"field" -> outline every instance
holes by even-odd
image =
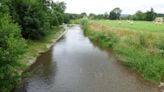
[[[126,21],[121,21],[121,24],[117,22],[119,22],[120,21],[100,20],[91,20],[87,22],[85,21],[87,20],[82,20],[82,24],[85,31],[84,31],[87,36],[93,41],[99,42],[98,43],[102,46],[107,48],[111,48],[113,49],[115,53],[117,58],[126,66],[127,66],[133,70],[137,71],[145,80],[148,80],[156,83],[163,82],[164,80],[164,24],[159,24],[157,25],[151,22],[138,21],[134,21],[134,22],[135,23],[131,24]]]
[[[111,20],[94,20],[94,22],[105,25],[107,27],[111,29],[120,29],[131,30],[140,31],[144,31],[159,32],[164,32],[164,23],[162,24],[156,24],[152,22],[140,21],[134,21],[133,24],[128,23],[127,20],[117,21],[113,20],[115,21]]]

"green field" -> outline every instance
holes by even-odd
[[[142,21],[134,21],[133,24],[128,23],[127,20],[122,20],[120,24],[118,20],[94,20],[92,21],[106,26],[111,29],[125,29],[130,30],[141,31],[145,31],[160,32],[164,32],[164,23],[160,24],[156,24],[152,22]]]

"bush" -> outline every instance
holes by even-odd
[[[87,31],[88,29],[88,20],[85,16],[81,21],[82,28],[85,30],[83,31]]]
[[[164,56],[164,39],[160,39],[157,44],[157,48],[159,49],[161,54]]]
[[[50,27],[50,24],[48,18],[48,13],[45,8],[47,7],[43,5],[42,4],[39,0],[13,0],[11,1],[10,12],[13,18],[22,28],[22,35],[25,39],[40,40],[45,36]]]
[[[18,71],[17,71],[20,66],[20,63],[17,61],[21,54],[24,52],[25,48],[25,43],[23,39],[21,37],[20,28],[15,24],[14,24],[10,21],[10,17],[6,15],[0,17],[0,92],[8,92],[20,82],[20,76]]]

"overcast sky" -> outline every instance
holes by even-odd
[[[164,13],[164,0],[53,0],[56,1],[63,1],[65,2],[67,7],[66,12],[71,13],[78,13],[85,12],[89,14],[90,13],[103,14],[104,12],[108,12],[112,10],[112,9],[116,7],[120,7],[123,11],[122,13],[125,14],[133,14],[138,10],[140,10],[145,11],[150,10],[151,7],[154,8],[155,12],[162,13]]]

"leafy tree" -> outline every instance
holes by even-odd
[[[55,16],[54,22],[56,27],[57,22],[59,26],[61,24],[65,22],[67,21],[65,21],[66,17],[67,19],[68,22],[68,20],[67,16],[68,17],[64,12],[66,8],[66,4],[63,2],[52,2],[51,5],[51,9],[52,7],[51,12],[53,16]],[[57,19],[56,20],[56,18],[57,18]],[[53,24],[52,23],[52,25],[53,25]]]
[[[109,19],[109,15],[106,11],[104,14],[104,18],[107,19]]]
[[[103,14],[99,14],[95,17],[98,19],[105,19]]]
[[[152,7],[151,10],[146,12],[146,20],[148,21],[152,21],[156,18],[156,14],[153,9]]]
[[[129,19],[138,20],[152,21],[156,18],[157,15],[154,11],[152,7],[151,10],[146,12],[138,11],[133,15],[129,16]]]
[[[50,25],[49,26],[49,21],[47,17],[48,15],[48,14],[45,8],[47,7],[43,5],[40,1],[41,0],[12,0],[10,8],[10,12],[13,18],[22,28],[22,32],[21,32],[23,37],[26,39],[38,40],[42,39],[45,35],[47,31],[48,30]]]
[[[96,19],[96,14],[92,13],[90,13],[89,16],[90,19]]]
[[[53,11],[57,11],[61,13],[65,13],[64,12],[66,8],[66,3],[62,2],[53,2],[52,1],[51,6],[53,10]]]
[[[117,7],[118,8],[114,8],[110,13],[109,17],[112,21],[113,20],[119,19],[122,11],[121,9]]]
[[[133,19],[136,20],[145,20],[146,15],[145,17],[145,15],[146,14],[141,11],[137,11],[136,14],[135,14]]]
[[[88,15],[84,12],[80,14],[81,16],[81,18],[86,17]]]

